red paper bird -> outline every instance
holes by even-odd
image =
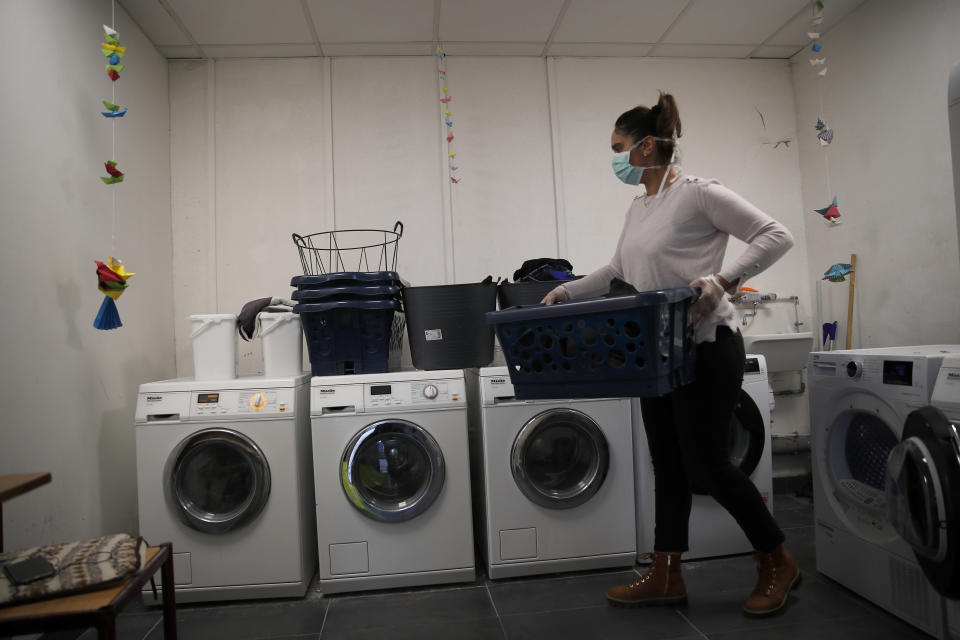
[[[449,96],[441,99],[440,98],[440,102],[443,103],[449,103],[452,99],[453,98]]]
[[[111,80],[115,82],[120,76],[119,75],[116,71],[112,69],[108,71],[108,76],[109,76]]]
[[[105,162],[104,165],[108,173],[113,177],[120,177],[125,175],[120,171],[114,166],[107,162]]]
[[[451,133],[446,137],[446,141],[449,143],[450,142],[454,139],[454,135]]]
[[[457,179],[452,177],[450,178],[452,183],[457,184],[459,183],[461,179]]]

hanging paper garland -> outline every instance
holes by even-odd
[[[818,93],[820,102],[820,114],[814,127],[816,132],[818,142],[821,147],[829,146],[834,141],[834,130],[828,126],[824,118],[822,79],[826,76],[828,70],[827,57],[811,57],[809,60],[811,67],[817,70]],[[813,3],[813,14],[809,22],[811,29],[807,34],[812,41],[811,52],[820,53],[824,47],[818,42],[820,35],[818,28],[823,22],[824,1],[816,0]],[[830,205],[814,211],[822,216],[825,222],[830,226],[839,226],[841,215],[838,208],[838,200],[835,194]],[[828,155],[824,155],[825,169],[828,194],[832,193],[830,182],[830,172]]]
[[[106,264],[95,259],[97,267],[98,289],[105,295],[93,323],[94,328],[101,330],[109,330],[118,328],[122,325],[116,305],[116,301],[128,286],[128,280],[135,274],[126,270],[121,261],[109,255]],[[120,45],[118,31],[103,24],[104,41],[101,45],[101,51],[107,59],[106,69],[108,77],[115,83],[125,66],[119,63],[126,53],[126,47]],[[111,101],[103,100],[102,105],[108,110],[100,112],[104,117],[113,119],[125,116],[128,110],[116,103],[116,84],[113,84]],[[99,178],[107,185],[113,185],[124,181],[125,174],[117,168],[117,160],[108,160],[103,164],[108,176]],[[113,191],[113,219],[111,231],[111,252],[116,250],[116,226],[117,210],[116,191]],[[111,125],[113,155],[116,157],[116,120],[112,120]]]
[[[97,266],[98,288],[105,296],[93,324],[96,329],[109,330],[118,328],[122,325],[115,302],[122,294],[128,285],[127,280],[135,274],[131,272],[127,272],[121,261],[108,255],[108,264],[94,260]]]
[[[452,143],[454,139],[452,115],[449,104],[452,100],[449,87],[447,86],[446,55],[442,47],[438,45],[435,54],[439,60],[439,65],[438,70],[441,83],[441,92],[440,103],[445,107],[441,110],[444,117],[444,123],[448,129],[448,133],[446,137],[448,156],[449,160],[448,165],[448,176],[452,184],[458,184],[462,178],[457,178],[454,174],[459,168],[453,164],[453,160],[456,156]]]

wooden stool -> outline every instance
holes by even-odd
[[[0,635],[9,634],[13,635],[71,628],[96,627],[100,640],[114,640],[116,636],[116,617],[131,599],[138,594],[143,586],[157,571],[161,570],[163,602],[163,615],[164,637],[168,640],[173,640],[177,638],[172,548],[169,542],[147,549],[145,564],[134,574],[121,583],[112,587],[24,604],[0,608]]]

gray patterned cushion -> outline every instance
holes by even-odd
[[[41,555],[57,569],[56,575],[26,584],[18,585],[12,582],[6,572],[0,569],[0,606],[11,605],[103,588],[121,581],[138,570],[145,563],[147,544],[142,538],[135,538],[125,534],[115,534],[78,542],[71,542],[32,548],[0,554],[0,566],[9,562],[16,562],[37,554]]]

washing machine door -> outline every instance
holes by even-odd
[[[731,462],[738,467],[748,476],[752,475],[760,461],[766,445],[766,438],[765,427],[760,409],[749,393],[741,389],[739,394],[732,421],[729,446]]]
[[[178,444],[169,457],[165,466],[166,492],[168,503],[184,523],[195,530],[206,533],[221,534],[237,529],[255,518],[264,508],[270,495],[271,477],[268,461],[259,447],[249,438],[240,432],[226,428],[209,428],[194,433]]]
[[[840,395],[831,409],[834,414],[833,419],[815,441],[814,473],[819,473],[826,488],[824,496],[843,523],[861,537],[879,544],[886,544],[898,538],[887,517],[885,485],[889,454],[898,443],[902,420],[886,401],[872,393],[855,391]]]
[[[423,428],[409,421],[398,419],[388,419],[368,425],[354,436],[345,448],[341,462],[341,484],[347,498],[362,514],[375,520],[389,522],[400,522],[412,519],[429,509],[444,488],[445,466],[443,454],[436,440]]]
[[[584,413],[567,408],[558,408],[542,412],[529,420],[519,431],[511,451],[511,470],[517,486],[528,499],[541,506],[554,509],[564,509],[576,507],[588,501],[601,488],[609,469],[609,453],[607,441],[597,423]]]
[[[896,531],[910,544],[921,567],[935,589],[946,597],[957,598],[960,594],[960,488],[960,426],[948,420],[940,410],[934,407],[925,407],[911,412],[905,423],[901,442],[890,452],[886,482],[886,492],[889,518]]]

